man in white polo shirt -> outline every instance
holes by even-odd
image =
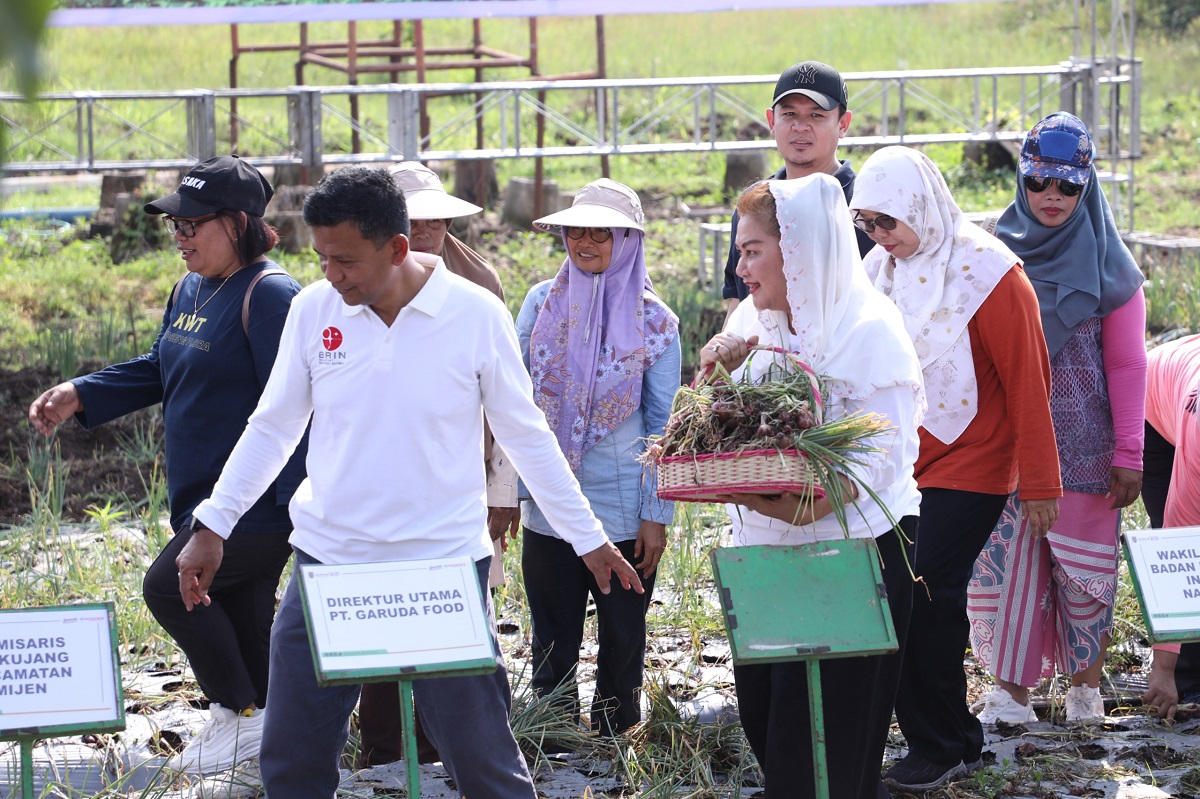
[[[641,590],[634,570],[605,536],[533,398],[509,312],[493,294],[449,272],[439,258],[411,252],[404,196],[385,170],[348,166],[326,176],[308,196],[303,210],[325,278],[296,295],[283,332],[275,365],[261,401],[209,498],[195,508],[195,534],[179,557],[180,590],[188,607],[207,602],[207,587],[220,563],[223,538],[283,464],[312,418],[307,477],[290,506],[297,563],[355,563],[471,556],[485,588],[492,549],[486,527],[485,482],[482,452],[484,411],[494,434],[557,530],[571,531],[569,540],[604,587],[616,576],[624,590]],[[271,643],[270,715],[264,730],[260,762],[266,794],[273,799],[332,799],[338,783],[338,760],[348,736],[348,719],[358,697],[359,686],[318,687],[296,579],[292,579],[277,615]],[[422,719],[461,795],[534,799],[531,777],[508,724],[507,676],[493,635],[498,669],[491,675],[417,680],[413,687]]]

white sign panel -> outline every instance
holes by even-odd
[[[487,618],[483,608],[475,564],[470,558],[342,565],[309,564],[300,569],[318,671],[325,674],[350,671],[399,673],[412,667],[494,659]]]
[[[1179,633],[1200,630],[1200,527],[1157,529],[1125,533],[1125,538],[1133,569],[1141,592],[1146,618],[1154,633]]]
[[[119,683],[110,619],[111,606],[89,605],[0,611],[0,734],[36,728],[94,725],[124,722],[118,687]]]

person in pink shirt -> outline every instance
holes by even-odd
[[[995,233],[1022,261],[1037,294],[1052,371],[1051,411],[1054,423],[1064,492],[1058,520],[1044,535],[1030,530],[1014,497],[977,561],[967,597],[973,651],[998,685],[972,708],[982,723],[1035,721],[1027,690],[1054,673],[1056,664],[1072,677],[1065,701],[1067,722],[1102,718],[1105,711],[1099,683],[1111,634],[1118,556],[1119,511],[1137,499],[1142,483],[1143,407],[1146,369],[1143,276],[1119,235],[1092,162],[1096,149],[1082,121],[1062,111],[1042,119],[1028,134],[1022,148],[1016,201],[1000,216]]]
[[[1200,335],[1193,335],[1155,347],[1148,356],[1145,420],[1145,477],[1143,500],[1153,528],[1200,526],[1200,459],[1196,456],[1200,442],[1200,426],[1196,425],[1197,395],[1200,390]],[[1162,719],[1174,720],[1179,703],[1200,703],[1200,642],[1155,645],[1147,692],[1142,697],[1143,703]]]

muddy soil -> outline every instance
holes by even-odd
[[[103,504],[112,497],[125,497],[137,503],[145,497],[145,481],[149,480],[153,462],[139,464],[131,452],[137,448],[130,444],[152,432],[158,441],[162,441],[161,424],[157,411],[150,409],[131,414],[90,431],[73,421],[63,424],[50,440],[40,434],[28,423],[28,406],[45,390],[61,381],[61,377],[49,368],[28,368],[17,371],[0,371],[0,486],[0,527],[26,521],[33,510],[31,484],[40,492],[45,488],[45,464],[55,447],[67,474],[62,513],[63,521],[87,520],[86,507]]]

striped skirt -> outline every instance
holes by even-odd
[[[997,678],[1026,687],[1035,687],[1041,678],[1054,676],[1056,666],[1067,674],[1077,674],[1103,654],[1103,639],[1111,634],[1117,570],[1119,511],[1109,509],[1111,498],[1067,491],[1059,503],[1060,514],[1048,536],[1038,539],[1029,534],[1015,495],[1011,496],[999,522],[977,560],[969,586],[967,607],[973,652],[981,664]]]

